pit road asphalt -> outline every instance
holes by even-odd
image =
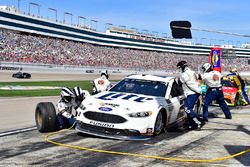
[[[208,123],[199,131],[188,131],[183,129],[167,132],[147,141],[126,141],[106,139],[77,133],[73,130],[71,130],[51,136],[50,139],[61,143],[77,145],[82,147],[86,147],[105,150],[154,155],[165,157],[170,157],[190,159],[208,159],[229,156],[250,148],[250,106],[231,109],[233,117],[232,120],[225,119],[224,116],[219,108],[208,108],[213,110],[213,117],[210,118]],[[145,166],[150,167],[173,166],[231,166],[233,167],[250,166],[250,154],[249,152],[237,157],[227,160],[209,163],[198,163],[184,162],[166,161],[136,157],[101,153],[72,149],[54,145],[45,141],[44,137],[47,133],[43,134],[35,130],[28,131],[0,137],[0,166],[61,166],[76,166],[93,167],[97,166],[108,167],[138,167]],[[34,114],[36,103],[43,101],[49,101],[56,103],[59,97],[25,98],[8,98],[0,97],[0,132],[3,132],[35,126]]]

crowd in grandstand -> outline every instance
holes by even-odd
[[[101,46],[55,38],[34,35],[24,34],[17,32],[2,29],[0,32],[0,61],[11,62],[20,62],[31,63],[48,64],[65,65],[88,66],[109,67],[120,68],[147,69],[172,70],[176,69],[176,64],[181,60],[187,60],[193,69],[197,69],[198,64],[206,63],[207,59],[207,56],[191,55],[185,55],[162,52],[140,50],[123,48],[118,48],[105,46]],[[223,68],[226,70],[236,66],[238,70],[245,71],[250,71],[250,67],[248,65],[248,60],[245,58],[238,58],[234,59],[223,59]]]

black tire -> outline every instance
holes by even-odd
[[[31,78],[31,74],[27,73],[23,74],[23,77],[27,79],[30,79]]]
[[[154,129],[154,136],[156,136],[160,134],[164,131],[165,125],[165,119],[166,119],[163,113],[163,111],[159,111],[159,112],[156,118]]]
[[[43,132],[52,132],[58,130],[56,115],[56,111],[54,105],[50,102],[41,102],[37,104],[35,112],[35,118],[36,124],[38,131]]]

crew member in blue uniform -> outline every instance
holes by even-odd
[[[204,99],[203,110],[203,120],[208,121],[208,107],[211,103],[213,100],[217,100],[219,104],[220,107],[224,113],[226,119],[232,119],[231,113],[227,105],[224,100],[224,97],[222,89],[221,80],[222,76],[220,72],[218,71],[212,70],[211,64],[210,63],[206,63],[202,65],[203,74],[198,75],[207,86],[207,89],[206,94]]]

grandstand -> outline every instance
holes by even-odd
[[[196,69],[198,64],[205,62],[212,46],[178,42],[172,39],[156,37],[150,34],[142,34],[135,31],[125,30],[113,27],[105,32],[99,32],[93,29],[74,25],[69,25],[59,22],[53,21],[40,17],[19,13],[15,8],[5,7],[0,7],[0,62],[7,62],[58,65],[66,65],[82,67],[96,67],[122,69],[145,70],[159,70],[170,71],[176,68],[175,66],[178,61],[184,59],[188,61]],[[247,63],[250,58],[250,49],[223,46],[224,52],[228,58],[233,57],[238,64],[234,64],[240,69],[245,70],[250,70]],[[232,67],[231,59],[225,60],[223,62],[224,70]]]

